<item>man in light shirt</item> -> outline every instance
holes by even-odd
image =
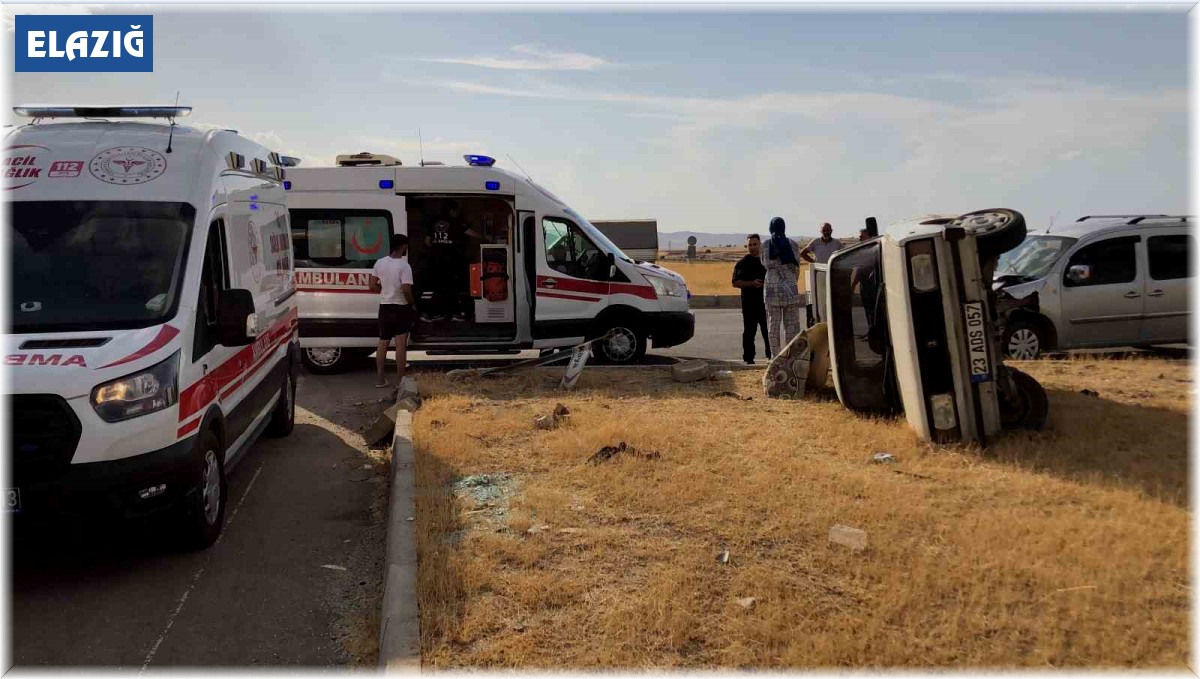
[[[832,238],[832,226],[828,223],[824,223],[821,230],[821,237],[813,240],[800,251],[801,258],[810,263],[814,262],[823,264],[827,263],[832,254],[844,246],[840,240]]]
[[[385,373],[386,354],[390,343],[394,340],[396,349],[397,384],[402,385],[406,367],[406,356],[408,337],[416,319],[415,300],[412,289],[413,281],[413,272],[407,260],[408,238],[402,234],[391,234],[391,254],[376,261],[373,268],[375,276],[370,285],[372,292],[381,294],[379,313],[379,338],[376,356],[377,377],[376,388],[389,388]]]

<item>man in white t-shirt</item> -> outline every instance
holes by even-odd
[[[813,240],[800,251],[800,257],[809,263],[814,262],[823,264],[827,263],[831,255],[844,247],[841,241],[832,237],[832,226],[828,223],[824,223],[821,230],[821,237]]]
[[[371,292],[382,293],[379,311],[379,338],[376,356],[377,377],[376,388],[389,388],[385,373],[386,356],[390,342],[395,341],[398,384],[402,384],[405,373],[408,336],[416,320],[415,301],[412,289],[413,281],[413,272],[406,258],[408,247],[408,237],[402,234],[392,234],[390,254],[376,261],[373,269],[375,276],[370,285]]]

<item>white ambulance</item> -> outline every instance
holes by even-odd
[[[203,131],[175,125],[175,118],[190,113],[187,107],[16,107],[15,113],[35,120],[7,134],[4,186],[11,273],[9,324],[4,340],[10,416],[8,511],[16,513],[16,526],[50,517],[129,517],[163,513],[172,517],[179,542],[196,548],[211,545],[223,526],[227,495],[225,473],[262,432],[285,436],[293,429],[298,320],[281,157],[229,130]],[[134,121],[129,118],[165,118],[168,122]],[[87,118],[86,122],[55,122],[62,118]]]
[[[564,347],[608,334],[597,346],[599,358],[617,364],[641,358],[648,346],[669,347],[688,341],[694,333],[694,318],[688,308],[688,292],[681,276],[664,268],[633,260],[563,201],[528,178],[493,167],[493,158],[468,154],[464,167],[426,163],[408,168],[392,157],[364,153],[338,157],[339,167],[301,168],[288,171],[287,189],[297,273],[302,354],[305,364],[314,372],[335,372],[375,350],[379,296],[370,292],[373,262],[389,252],[390,233],[408,235],[420,318],[412,333],[409,348],[439,353],[499,353]],[[458,254],[448,259],[433,246],[431,237],[439,222],[458,229]]]

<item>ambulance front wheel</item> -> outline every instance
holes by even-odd
[[[194,484],[186,493],[180,512],[180,531],[178,535],[185,549],[205,549],[215,542],[223,527],[227,501],[227,485],[223,463],[224,449],[219,439],[210,428],[197,438],[198,459],[194,466]]]
[[[311,347],[301,350],[301,360],[305,367],[314,374],[333,374],[346,371],[359,356],[351,349],[336,347]]]
[[[644,331],[636,324],[619,322],[600,335],[602,338],[594,346],[596,355],[602,362],[612,364],[628,364],[639,360],[645,355],[647,348],[647,337]]]

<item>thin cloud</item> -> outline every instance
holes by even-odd
[[[2,16],[5,30],[10,33],[15,33],[15,15],[19,14],[26,15],[68,15],[89,14],[93,13],[93,9],[98,9],[101,5],[83,4],[5,4]]]
[[[572,52],[560,52],[547,49],[534,45],[518,45],[511,48],[520,57],[498,57],[492,56],[464,57],[423,58],[419,61],[435,63],[466,65],[493,69],[535,71],[581,71],[594,70],[612,65],[612,63],[602,58],[585,54]]]

